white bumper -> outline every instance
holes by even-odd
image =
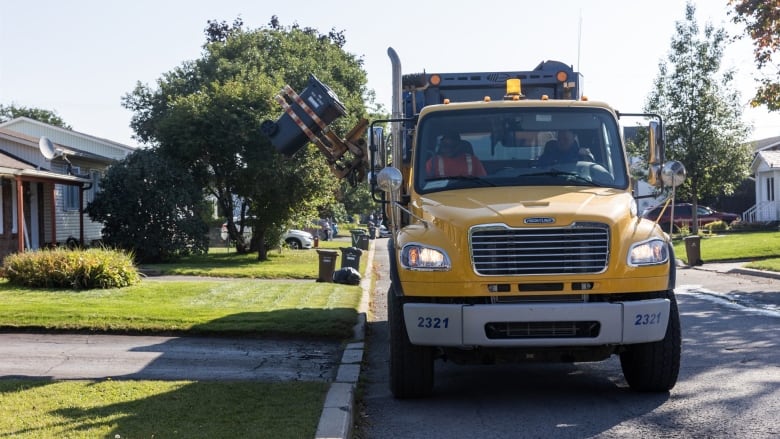
[[[670,301],[666,299],[654,299],[619,303],[503,304],[477,305],[410,303],[404,304],[404,319],[411,343],[418,345],[463,347],[474,346],[513,347],[591,346],[613,344],[632,344],[658,341],[664,338],[669,318]],[[579,322],[598,322],[598,330],[585,336],[572,336],[564,332],[560,335],[551,335],[549,328],[540,334],[529,333],[520,336],[498,337],[489,337],[486,328],[488,324],[511,325],[534,325],[554,328],[572,326]]]

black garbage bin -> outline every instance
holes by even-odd
[[[375,239],[376,235],[376,226],[373,224],[375,223],[369,223],[368,226],[368,233],[369,239]]]
[[[367,232],[363,229],[354,229],[352,230],[351,231],[352,243],[352,247],[359,247],[359,235],[365,234]]]
[[[336,260],[338,256],[338,251],[332,250],[316,249],[319,256],[319,276],[316,282],[333,282],[333,275],[336,265]]]
[[[700,250],[701,238],[700,236],[688,236],[684,238],[686,254],[689,266],[702,265],[701,254]]]
[[[267,120],[262,123],[260,129],[268,137],[277,151],[287,156],[291,156],[310,141],[309,137],[286,110],[277,121]],[[346,115],[346,107],[341,103],[336,95],[329,87],[318,80],[314,75],[310,75],[308,85],[300,94],[301,100],[326,126],[339,117]],[[303,125],[314,135],[318,135],[323,130],[299,103],[289,98],[289,105],[293,112]]]
[[[362,254],[362,250],[358,248],[354,247],[341,247],[340,249],[342,253],[341,268],[350,267],[360,272],[360,259]]]
[[[357,247],[362,250],[368,250],[369,246],[369,235],[364,233],[365,234],[362,234],[358,235],[358,243]]]

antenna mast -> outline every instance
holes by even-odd
[[[578,36],[578,44],[577,65],[577,70],[580,71],[581,69],[580,61],[581,45],[582,20],[582,11],[580,8],[579,15]]]

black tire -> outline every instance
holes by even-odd
[[[678,377],[681,353],[681,335],[679,313],[675,297],[673,291],[668,291],[662,296],[670,300],[670,312],[669,321],[664,339],[654,342],[627,346],[627,350],[620,354],[620,362],[624,376],[632,390],[643,392],[666,392],[672,389],[675,385]]]
[[[410,343],[403,316],[403,298],[396,295],[392,286],[388,292],[388,319],[390,338],[390,389],[394,397],[399,399],[428,397],[432,394],[434,379],[434,360],[432,347],[414,345]]]
[[[302,248],[302,243],[298,240],[293,238],[289,238],[285,241],[289,247],[290,248],[294,250],[298,250]]]

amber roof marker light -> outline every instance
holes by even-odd
[[[504,98],[507,100],[518,100],[525,97],[522,94],[521,80],[518,78],[511,78],[506,80],[506,94]]]

